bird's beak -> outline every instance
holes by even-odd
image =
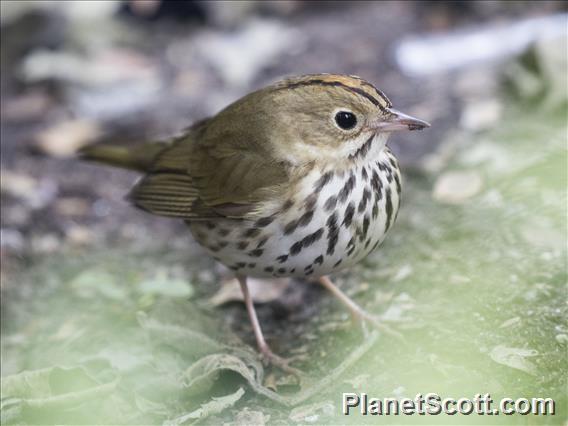
[[[375,130],[381,132],[388,132],[414,130],[421,130],[430,126],[431,125],[427,122],[413,117],[391,108],[388,110],[391,114],[386,117],[382,117],[376,121],[370,124],[370,127]]]

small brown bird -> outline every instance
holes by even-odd
[[[81,150],[83,158],[142,172],[144,176],[131,191],[129,198],[136,206],[151,213],[185,220],[195,238],[214,258],[234,271],[240,283],[259,349],[267,360],[287,371],[298,372],[286,360],[274,354],[265,341],[247,286],[247,277],[297,277],[316,280],[330,291],[360,319],[379,324],[331,282],[327,275],[352,266],[364,258],[380,244],[396,219],[400,204],[401,180],[398,162],[385,143],[391,132],[429,128],[429,123],[397,112],[383,93],[368,82],[353,76],[321,74],[289,78],[243,97],[214,116],[196,123],[182,136],[165,143],[148,143],[132,148],[95,145]]]

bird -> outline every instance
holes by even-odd
[[[196,240],[210,256],[233,271],[239,283],[258,347],[263,359],[287,372],[296,374],[300,371],[290,365],[290,361],[274,353],[265,340],[247,284],[248,277],[266,278],[293,277],[317,282],[328,290],[362,322],[369,321],[378,326],[379,322],[351,299],[333,283],[329,276],[354,266],[380,245],[396,220],[400,205],[402,185],[399,164],[386,142],[392,132],[419,130],[430,127],[429,123],[397,111],[383,92],[360,77],[340,74],[310,74],[290,77],[248,94],[209,118],[198,121],[177,137],[164,141],[142,143],[131,147],[96,144],[85,147],[79,153],[83,159],[140,172],[142,176],[126,198],[138,208],[153,214],[184,220]]]

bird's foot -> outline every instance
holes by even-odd
[[[396,338],[402,341],[405,340],[402,334],[387,325],[383,322],[376,316],[370,313],[355,304],[349,307],[353,320],[357,322],[361,323],[364,333],[367,334],[368,332],[366,327],[366,323],[370,325],[374,328],[378,330]]]
[[[301,356],[295,356],[288,358],[284,358],[277,355],[273,352],[268,345],[266,345],[259,348],[265,365],[271,364],[277,367],[283,371],[289,374],[294,375],[297,379],[301,381],[304,376],[305,378],[305,372],[291,366],[289,364],[301,358]]]

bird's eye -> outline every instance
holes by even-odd
[[[347,111],[338,111],[335,116],[335,120],[337,124],[341,129],[345,130],[349,130],[355,127],[357,123],[357,119],[354,113]]]

